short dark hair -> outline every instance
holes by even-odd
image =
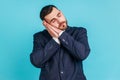
[[[53,7],[58,8],[54,5],[48,5],[46,6],[41,9],[40,16],[41,20],[44,20],[44,17],[50,13],[51,13],[51,12],[53,8]]]

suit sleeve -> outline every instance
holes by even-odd
[[[34,35],[33,49],[32,53],[30,55],[30,59],[32,64],[37,67],[39,68],[44,67],[44,65],[56,52],[59,48],[59,44],[57,43],[52,39],[45,45],[43,45],[43,42],[38,39],[39,38]]]
[[[74,36],[77,37],[75,39],[70,35],[66,32],[63,32],[61,36],[59,37],[60,41],[61,44],[69,51],[70,55],[72,55],[75,59],[80,60],[84,60],[88,55],[90,51],[90,50],[87,37],[87,32],[85,28],[81,28],[83,29],[78,29],[80,30],[76,33],[78,34]]]

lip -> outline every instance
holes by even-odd
[[[65,22],[61,23],[59,27],[64,27],[65,26]]]
[[[64,27],[64,25],[61,26]]]

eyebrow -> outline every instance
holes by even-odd
[[[59,11],[57,15],[58,17],[61,12]]]

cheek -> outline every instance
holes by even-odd
[[[65,17],[63,16],[61,17],[60,18],[60,22],[61,22],[65,21]]]
[[[62,16],[62,20],[65,21],[66,19],[63,14]]]
[[[51,25],[58,28],[59,25],[56,21],[55,23],[51,23]]]

